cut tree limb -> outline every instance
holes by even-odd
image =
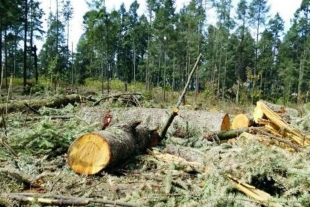
[[[125,202],[108,200],[104,199],[92,198],[79,198],[73,197],[55,196],[47,195],[49,196],[35,194],[23,193],[4,193],[0,195],[2,197],[11,199],[23,202],[36,202],[47,205],[68,206],[86,206],[92,203],[96,203],[107,204],[115,206],[137,207],[142,205]]]
[[[163,138],[165,137],[169,127],[172,123],[174,119],[178,114],[179,109],[178,108],[174,108],[172,113],[166,123],[166,124],[163,129],[161,133],[159,142],[162,141]]]
[[[200,52],[199,56],[198,56],[194,66],[193,67],[190,74],[189,74],[187,82],[185,85],[181,95],[180,96],[177,104],[175,108],[171,114],[163,129],[161,133],[160,141],[164,139],[168,130],[168,129],[172,123],[174,118],[178,115],[177,113],[179,109],[183,99],[184,98],[188,87],[193,74],[195,74],[194,73],[202,55]]]
[[[105,130],[92,133],[86,133],[76,139],[70,146],[68,152],[68,164],[73,171],[77,173],[90,175],[95,174],[104,169],[112,167],[136,154],[144,152],[147,148],[158,144],[159,136],[156,130],[150,130],[145,127],[137,127],[142,122],[138,121],[134,121],[127,125],[116,127],[109,127]]]
[[[255,128],[251,127],[245,127],[243,128],[235,129],[224,131],[220,131],[216,133],[205,134],[203,137],[208,140],[211,141],[216,140],[223,141],[238,137],[240,135],[245,132],[249,132],[253,130]]]

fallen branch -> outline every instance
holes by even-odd
[[[17,153],[10,147],[4,139],[5,138],[0,137],[0,142],[4,148],[5,147],[13,156],[18,157]]]
[[[174,108],[172,113],[167,121],[167,122],[163,129],[161,133],[159,142],[163,140],[168,130],[168,129],[176,116],[178,115],[179,110],[178,108]]]
[[[82,101],[82,97],[76,94],[72,94],[74,95],[60,96],[55,96],[50,98],[42,99],[32,100],[30,106],[34,109],[36,110],[43,106],[48,107],[59,108],[68,105],[69,103],[73,104],[76,102],[80,103]],[[0,111],[4,111],[7,109],[8,114],[10,112],[21,111],[25,109],[25,104],[29,104],[27,100],[14,100],[14,102],[12,102],[4,104],[0,104]]]
[[[60,206],[84,206],[88,205],[92,203],[96,203],[107,204],[115,206],[137,207],[142,206],[138,204],[129,203],[125,202],[108,200],[104,199],[92,198],[80,198],[72,197],[56,196],[58,197],[40,195],[36,194],[32,194],[26,193],[28,194],[18,193],[4,193],[0,195],[2,197],[11,199],[23,202],[37,202],[43,204],[55,205]]]
[[[41,115],[41,113],[32,107],[27,103],[24,103],[25,106],[31,111],[38,115]]]
[[[44,118],[48,118],[52,120],[60,119],[65,120],[66,120],[76,117],[72,115],[59,115],[57,116],[41,116],[29,117],[25,120],[28,121],[35,121],[40,120]]]
[[[244,127],[246,128],[232,129],[234,130],[223,131],[207,134],[202,137],[210,141],[216,140],[219,141],[223,141],[234,138],[238,137],[238,136],[244,132],[249,132],[255,128],[253,127]]]

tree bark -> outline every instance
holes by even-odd
[[[214,133],[206,134],[202,137],[210,141],[225,141],[234,138],[238,137],[240,135],[245,132],[249,132],[254,128],[248,127],[244,127],[246,128],[232,129],[234,130],[221,131],[217,133]]]
[[[188,127],[192,130],[196,129],[201,132],[217,132],[223,130],[230,130],[230,118],[228,114],[224,113],[209,112],[202,110],[179,110],[178,115],[174,119],[172,123],[172,127],[169,127],[168,132],[170,134],[174,134],[177,129]],[[167,121],[170,116],[170,110],[153,108],[146,108],[133,107],[129,108],[115,108],[110,112],[114,117],[111,124],[113,125],[115,120],[120,120],[124,123],[128,123],[134,120],[139,119],[146,125],[150,126],[152,128],[158,127],[163,128]],[[84,107],[78,112],[78,116],[80,117],[88,123],[99,122],[101,123],[103,118],[105,114],[105,110],[101,108],[89,107]]]
[[[105,130],[92,133],[87,133],[77,138],[70,146],[68,152],[68,164],[73,171],[80,174],[86,174],[90,175],[98,173],[102,170],[116,166],[120,162],[125,160],[136,154],[143,153],[147,148],[158,145],[159,135],[156,130],[150,130],[145,127],[137,127],[142,122],[138,121],[134,121],[127,125],[118,127],[110,127]]]
[[[25,0],[25,12],[24,17],[25,15],[24,26],[24,43],[23,60],[23,82],[24,90],[26,90],[27,72],[27,39],[28,23],[28,0]]]

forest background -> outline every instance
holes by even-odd
[[[202,59],[189,87],[196,94],[202,94],[207,98],[226,100],[233,100],[238,104],[254,102],[260,98],[283,104],[291,102],[308,102],[310,89],[309,78],[310,73],[309,64],[310,0],[302,0],[300,7],[295,12],[290,28],[284,29],[285,23],[279,14],[271,15],[267,0],[241,0],[234,7],[231,0],[192,0],[177,11],[175,1],[171,0],[146,0],[146,12],[141,15],[138,14],[139,5],[137,1],[133,1],[128,10],[123,3],[120,8],[107,11],[104,1],[93,0],[88,2],[89,10],[83,16],[84,33],[80,38],[75,51],[69,40],[69,29],[74,11],[70,0],[56,0],[56,9],[48,14],[48,29],[44,32],[42,19],[44,15],[41,2],[37,0],[14,0],[10,1],[0,1],[0,58],[1,84],[8,88],[10,77],[23,84],[25,91],[30,84],[39,89],[43,87],[56,90],[58,84],[96,86],[104,93],[106,89],[119,87],[126,83],[134,85],[136,90],[142,89],[149,92],[155,89],[161,89],[164,102],[169,91],[180,91],[184,86],[191,68],[198,55],[202,52]],[[35,45],[39,40],[43,41],[42,49],[38,51]],[[210,10],[215,11],[208,16]]]

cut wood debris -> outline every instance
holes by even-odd
[[[281,116],[272,110],[262,101],[258,101],[253,115],[256,123],[259,124],[265,125],[266,130],[269,131],[278,137],[283,139],[287,139],[301,146],[309,146],[310,144],[310,136],[305,134],[289,125]]]
[[[286,118],[286,110],[273,110],[263,101],[258,101],[253,114],[230,115],[226,113],[190,110],[181,108],[161,109],[133,107],[129,108],[120,108],[84,107],[79,110],[74,109],[77,114],[71,114],[70,119],[44,117],[37,119],[37,115],[28,117],[39,121],[32,126],[27,122],[29,128],[23,127],[19,133],[12,134],[12,122],[18,127],[24,126],[19,124],[21,114],[16,114],[17,119],[11,120],[15,115],[11,113],[6,122],[7,137],[0,153],[7,153],[10,159],[0,159],[0,167],[7,170],[0,171],[0,184],[3,188],[0,195],[0,204],[13,202],[30,206],[35,204],[54,205],[91,205],[96,202],[107,205],[124,206],[182,206],[186,205],[197,206],[247,206],[251,207],[266,206],[274,207],[287,206],[310,206],[307,186],[309,161],[305,158],[309,153],[309,140],[308,135],[292,126]],[[242,117],[251,120],[256,120],[255,124],[245,121],[246,125],[230,126],[238,122],[233,119],[231,124],[230,117]],[[9,147],[15,151],[18,157],[14,157],[9,151]],[[68,151],[59,153],[57,145]],[[32,156],[28,153],[37,152]],[[17,186],[9,191],[11,186]],[[27,149],[28,154],[23,153]],[[11,192],[23,192],[15,194]]]
[[[245,183],[241,181],[229,174],[226,174],[227,178],[234,184],[235,188],[239,190],[247,195],[252,198],[256,200],[262,204],[263,206],[272,207],[281,207],[283,206],[279,204],[271,201],[272,197],[271,195],[263,191],[258,189],[251,185]]]

